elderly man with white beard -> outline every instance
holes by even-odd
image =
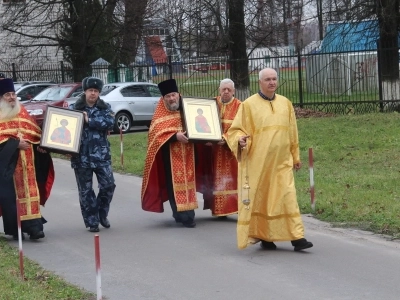
[[[27,233],[33,241],[44,237],[43,226],[45,221],[40,212],[40,205],[44,205],[49,196],[54,180],[54,171],[51,156],[37,146],[40,142],[41,130],[26,110],[20,103],[15,93],[13,81],[9,79],[2,79],[0,83],[0,194],[0,215],[3,219],[3,227],[6,235],[12,235],[14,239],[18,239],[17,198],[20,204],[21,231]]]

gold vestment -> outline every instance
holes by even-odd
[[[276,94],[273,101],[264,100],[259,94],[255,94],[243,102],[227,134],[227,142],[239,161],[238,179],[239,201],[239,206],[237,230],[237,236],[238,248],[242,249],[260,240],[271,241],[287,241],[296,240],[304,237],[304,229],[297,201],[293,172],[293,163],[300,163],[297,125],[294,110],[292,104],[287,98]],[[249,135],[246,149],[241,149],[238,143],[239,136]],[[248,174],[250,190],[244,189],[246,170]],[[249,210],[241,201],[246,198],[250,199]]]

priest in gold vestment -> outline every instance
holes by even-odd
[[[259,75],[259,92],[246,99],[242,104],[226,136],[229,145],[239,161],[238,181],[239,199],[239,205],[237,229],[238,248],[243,249],[248,245],[260,242],[263,249],[270,250],[276,249],[275,241],[291,241],[295,251],[300,251],[314,246],[304,238],[304,228],[297,201],[294,180],[293,169],[298,170],[301,166],[296,118],[292,104],[288,99],[275,93],[278,82],[277,72],[273,69],[262,69]]]

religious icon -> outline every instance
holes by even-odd
[[[70,154],[79,153],[80,140],[82,132],[84,119],[83,113],[81,111],[71,110],[53,106],[48,106],[44,120],[41,140],[40,145],[41,147],[50,149],[48,151],[64,154]]]
[[[182,99],[183,107],[183,113],[185,130],[189,139],[193,141],[212,142],[219,142],[222,138],[222,132],[220,120],[219,118],[218,107],[215,100],[210,99],[188,98]]]
[[[210,133],[211,131],[211,129],[207,121],[207,118],[203,116],[203,110],[200,108],[198,108],[197,111],[198,115],[195,118],[195,127],[198,133]]]
[[[71,133],[67,127],[68,126],[68,122],[66,119],[62,119],[60,122],[60,124],[61,126],[54,129],[52,134],[51,135],[50,139],[54,142],[64,144],[70,144],[71,142]]]

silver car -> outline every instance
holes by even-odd
[[[18,84],[14,84],[15,92],[16,90],[16,95],[20,98],[22,103],[29,101],[32,99],[42,91],[48,87],[56,85],[56,83],[54,82],[26,82],[20,85]]]
[[[128,132],[132,126],[142,125],[149,126],[155,110],[155,108],[161,96],[158,86],[156,84],[143,82],[125,82],[123,83],[112,83],[104,85],[104,86],[100,95],[101,99],[102,99],[110,104],[112,109],[115,114],[115,121],[114,132],[119,132],[121,128],[122,132]]]

